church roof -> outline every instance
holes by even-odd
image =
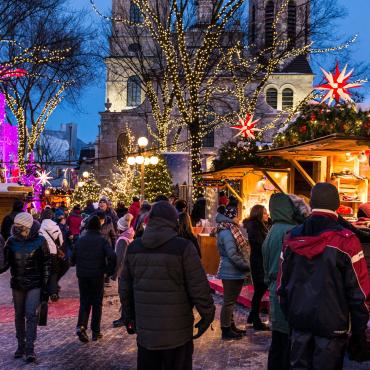
[[[295,58],[287,65],[283,68],[281,72],[284,73],[296,73],[309,74],[313,74],[313,72],[307,59],[307,55],[300,55]]]

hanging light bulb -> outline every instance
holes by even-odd
[[[127,162],[130,166],[135,165],[136,162],[135,157],[131,156],[127,158]]]

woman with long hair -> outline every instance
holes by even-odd
[[[254,294],[253,294],[251,310],[247,322],[253,325],[254,330],[268,330],[268,328],[261,320],[259,316],[260,303],[264,295],[267,290],[267,286],[264,282],[264,272],[262,252],[262,245],[268,233],[268,222],[269,216],[265,207],[262,205],[257,204],[252,207],[249,218],[243,221],[243,224],[247,231],[251,250],[250,259],[251,271],[254,289]]]
[[[193,229],[191,222],[191,219],[188,213],[184,212],[180,213],[178,218],[179,224],[179,236],[185,239],[192,241],[198,252],[199,256],[200,257],[201,257],[201,253],[200,249],[199,244],[195,235]]]

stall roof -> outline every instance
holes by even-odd
[[[262,151],[257,154],[260,156],[278,156],[286,158],[299,156],[310,157],[326,156],[330,154],[334,154],[346,152],[368,150],[370,146],[370,137],[348,136],[341,134],[333,134],[308,141],[298,144],[272,149]]]
[[[205,172],[200,175],[205,179],[230,179],[228,180],[240,179],[245,176],[246,172],[259,171],[263,172],[264,171],[269,171],[280,172],[289,171],[289,168],[262,168],[257,166],[249,165],[243,166],[234,166],[227,168],[215,171]]]

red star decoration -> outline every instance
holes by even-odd
[[[248,138],[255,139],[255,135],[254,132],[257,131],[262,131],[261,129],[255,128],[255,126],[259,121],[259,119],[254,121],[253,120],[253,116],[248,113],[245,117],[244,119],[239,116],[239,125],[231,126],[231,128],[237,129],[241,131],[237,134],[246,138]]]
[[[347,65],[344,67],[343,71],[340,71],[338,62],[333,76],[333,73],[325,71],[322,67],[321,69],[324,74],[327,83],[317,86],[316,89],[323,90],[328,90],[328,92],[323,99],[322,103],[328,100],[330,105],[334,99],[338,104],[341,99],[345,101],[352,102],[351,95],[349,89],[361,87],[362,83],[358,82],[350,83],[348,82],[353,73],[353,68],[350,72],[346,73]]]

